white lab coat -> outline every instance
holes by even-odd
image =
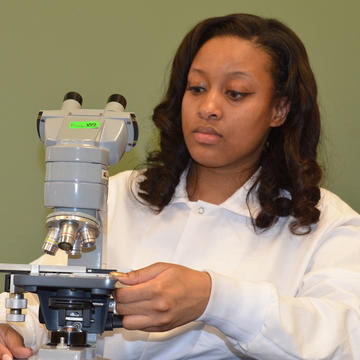
[[[282,218],[269,230],[259,233],[254,232],[245,199],[251,180],[219,206],[200,201],[190,203],[185,192],[185,176],[183,176],[171,203],[158,215],[134,199],[129,190],[129,172],[123,172],[110,179],[108,209],[108,242],[106,248],[107,267],[122,271],[141,268],[158,261],[176,263],[196,269],[208,271],[212,279],[211,296],[206,310],[198,320],[163,333],[150,333],[120,329],[112,333],[105,333],[98,344],[100,354],[113,360],[148,359],[164,360],[183,359],[243,359],[251,358],[265,360],[300,359],[319,360],[326,359],[341,360],[360,359],[360,216],[333,194],[323,189],[320,204],[321,216],[319,223],[313,226],[310,234],[303,236],[292,235],[288,228],[291,218]],[[35,347],[44,339],[42,330],[29,315],[28,322],[21,330],[28,344]],[[250,208],[256,213],[258,206],[255,199],[250,198]],[[59,255],[50,261],[60,263],[65,261],[64,255]],[[48,255],[40,260],[49,264]]]

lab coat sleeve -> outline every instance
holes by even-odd
[[[316,251],[300,286],[295,296],[282,296],[272,283],[264,282],[246,282],[209,271],[212,281],[212,289],[208,305],[204,313],[198,320],[217,328],[225,334],[233,345],[242,353],[252,358],[266,360],[298,359],[311,360],[349,360],[360,359],[360,218],[356,216],[331,229],[324,237],[324,240]]]

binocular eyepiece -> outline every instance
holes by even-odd
[[[74,91],[69,91],[71,92],[66,93],[63,100],[63,104],[62,109],[68,109],[81,108],[83,101],[83,100],[82,96],[78,93]],[[124,96],[115,93],[109,96],[105,110],[112,110],[115,105],[119,103],[118,108],[114,109],[115,110],[120,111],[124,111],[126,107],[127,103],[127,102]]]

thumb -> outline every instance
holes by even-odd
[[[1,328],[1,337],[4,344],[1,350],[4,359],[9,360],[14,358],[8,354],[11,354],[18,358],[29,358],[32,354],[32,349],[24,347],[24,342],[22,336],[12,328],[9,326]],[[4,358],[4,357],[5,354],[9,356]]]
[[[111,276],[122,284],[127,285],[135,285],[141,283],[146,282],[153,279],[171,266],[171,264],[159,262],[148,266],[141,269],[131,271],[127,273],[115,272],[110,273]]]

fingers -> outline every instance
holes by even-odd
[[[122,324],[125,329],[130,330],[154,331],[165,331],[173,328],[172,324],[171,319],[168,315],[162,314],[159,316],[152,316],[140,314],[138,315],[130,315],[124,316]]]
[[[117,303],[116,307],[118,313],[124,315],[123,322],[124,328],[151,331],[165,331],[192,321],[199,317],[205,309],[209,299],[211,288],[211,279],[208,273],[190,269],[176,264],[158,263],[142,269],[131,272],[125,276],[121,275],[115,278],[128,286],[115,290],[114,296]]]
[[[126,304],[131,303],[137,301],[148,300],[154,297],[156,293],[159,286],[158,282],[152,281],[148,281],[150,282],[143,283],[136,285],[125,287],[115,290],[115,297],[117,302]]]
[[[11,327],[3,323],[0,327],[0,335],[2,342],[0,345],[0,355],[2,360],[4,359],[8,360],[13,359],[13,356],[20,358],[29,358],[32,354],[32,350],[29,348],[25,348],[22,336],[18,333]],[[8,359],[4,356],[7,355]]]
[[[110,275],[122,283],[128,285],[134,285],[149,281],[157,276],[162,272],[166,270],[170,265],[166,263],[156,263],[138,270],[134,270],[128,273],[113,272]]]
[[[123,327],[124,328],[128,330],[144,330],[146,329],[152,325],[152,319],[145,315],[132,315],[130,316],[124,316],[122,323]]]
[[[152,301],[140,301],[127,304],[119,303],[116,304],[117,313],[123,315],[122,324],[123,328],[130,330],[144,330],[149,327],[154,325],[154,321],[158,321],[159,317],[156,312],[152,308]]]
[[[6,339],[7,346],[15,358],[27,358],[31,356],[33,351],[29,348],[25,347],[24,342],[22,336],[12,329],[11,330],[15,333],[10,335],[10,332],[7,336]]]
[[[173,303],[167,299],[159,297],[160,298],[145,300],[141,300],[129,303],[118,302],[116,308],[118,313],[122,315],[134,315],[138,314],[159,315],[168,311],[173,307]]]
[[[7,347],[1,343],[0,344],[0,359],[3,360],[12,360],[13,358],[11,353]],[[7,359],[6,357],[7,355]]]

